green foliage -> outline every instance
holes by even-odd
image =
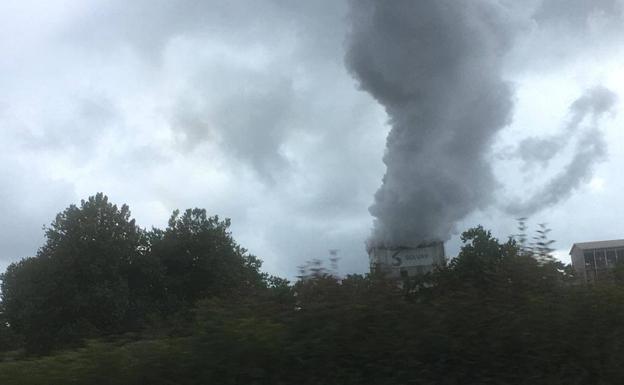
[[[534,237],[534,252],[535,256],[539,261],[543,263],[555,261],[551,253],[555,250],[551,247],[555,241],[549,238],[549,234],[552,230],[544,223],[540,223],[538,228]]]
[[[526,225],[527,218],[523,217],[517,219],[518,225],[518,234],[513,235],[513,238],[516,242],[520,253],[523,254],[532,256],[542,263],[551,263],[555,261],[555,259],[552,254],[553,250],[552,245],[556,242],[548,237],[551,230],[546,223],[539,223],[531,244],[527,244],[528,236],[526,232],[528,228],[527,223]]]
[[[518,233],[514,235],[514,239],[516,240],[519,248],[522,253],[530,253],[531,251],[527,243],[527,237],[528,237],[526,232],[528,228],[526,222],[528,218],[524,217],[516,218],[517,222]]]
[[[155,324],[163,325],[163,317],[171,326],[190,313],[196,301],[205,297],[247,293],[266,287],[266,276],[259,272],[261,261],[249,254],[234,241],[229,232],[230,221],[207,216],[205,210],[188,210],[181,215],[176,211],[172,216],[166,229],[147,232],[137,227],[126,205],[119,207],[109,202],[107,197],[100,193],[76,206],[72,205],[58,215],[45,231],[46,241],[36,256],[11,264],[2,276],[2,314],[11,333],[24,339],[24,347],[31,353],[45,353],[53,349],[79,345],[83,339],[140,330]]]
[[[154,230],[151,235],[151,255],[162,267],[164,276],[165,302],[168,306],[167,311],[175,311],[192,305],[201,298],[230,294],[235,291],[249,291],[264,285],[264,275],[260,274],[261,261],[254,256],[250,255],[234,241],[229,231],[230,219],[220,220],[218,216],[208,217],[204,209],[188,209],[181,216],[179,211],[174,212],[165,231]]]
[[[301,279],[294,283],[260,273],[260,261],[236,244],[229,231],[229,221],[207,216],[204,210],[175,211],[166,229],[146,232],[136,227],[124,205],[120,210],[99,195],[60,214],[46,233],[46,243],[37,256],[10,265],[3,277],[0,340],[8,351],[0,360],[0,384],[76,384],[163,384],[193,385],[206,384],[380,384],[533,384],[610,384],[624,381],[624,368],[619,363],[624,353],[624,289],[621,265],[613,271],[613,279],[593,286],[576,285],[569,268],[550,258],[548,232],[544,225],[531,253],[513,238],[502,243],[481,226],[462,233],[463,246],[457,258],[429,275],[399,283],[377,275],[336,277],[315,260],[303,267]],[[36,357],[21,354],[20,345],[37,352],[67,346],[92,335],[81,347]]]
[[[55,355],[34,359],[3,362],[0,366],[0,382],[4,385],[66,385],[70,384],[81,385],[116,385],[120,384],[129,385],[168,385],[181,383],[196,384],[196,382],[178,381],[187,374],[183,371],[184,364],[180,363],[190,359],[188,351],[188,342],[178,337],[158,340],[147,340],[120,344],[91,341],[85,347],[72,351],[60,352]]]
[[[82,202],[80,207],[73,205],[58,215],[45,232],[46,242],[36,256],[10,265],[2,279],[2,298],[5,314],[10,325],[23,336],[28,348],[33,351],[43,352],[52,347],[75,343],[86,337],[119,332],[123,330],[130,295],[126,273],[128,266],[139,254],[139,247],[142,241],[142,233],[131,218],[129,208],[125,205],[120,208],[108,202],[108,198],[101,193]]]

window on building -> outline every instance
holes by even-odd
[[[624,262],[624,249],[618,249],[617,252],[617,257],[618,261]]]
[[[606,266],[605,249],[600,249],[594,251],[596,266],[597,269],[603,268],[607,267]]]
[[[616,265],[617,259],[616,254],[616,250],[612,249],[610,250],[606,250],[606,254],[607,266],[609,267],[613,267]]]
[[[593,250],[589,251],[585,251],[584,254],[585,264],[586,268],[595,269],[595,265],[594,256]]]

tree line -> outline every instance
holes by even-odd
[[[36,256],[11,264],[2,276],[2,315],[6,333],[12,333],[28,352],[45,353],[58,348],[77,346],[83,339],[142,330],[151,320],[185,316],[198,299],[246,293],[266,285],[267,277],[260,272],[261,261],[236,243],[229,232],[230,220],[221,220],[216,216],[208,217],[205,210],[195,209],[173,213],[165,230],[158,229],[144,230],[137,226],[127,205],[119,207],[109,202],[106,196],[100,193],[85,200],[78,206],[72,205],[58,215],[45,232],[46,242],[38,251]]]
[[[481,226],[463,232],[460,255],[432,273],[398,283],[376,274],[338,277],[314,263],[295,283],[261,273],[261,262],[236,243],[228,230],[229,223],[198,209],[174,212],[166,229],[142,230],[132,221],[128,207],[112,205],[102,193],[60,213],[46,230],[46,242],[35,256],[10,265],[2,278],[2,347],[5,352],[0,365],[0,384],[13,384],[375,384],[619,384],[624,378],[624,323],[624,286],[616,273],[614,279],[590,286],[579,284],[572,269],[548,256],[549,241],[541,235],[539,248],[530,248],[512,238],[501,242]]]

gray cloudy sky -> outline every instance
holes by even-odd
[[[624,97],[623,0],[533,0],[520,3],[508,0],[393,2],[323,0],[319,1],[253,0],[241,1],[94,0],[0,1],[0,258],[0,266],[34,253],[42,241],[42,227],[67,205],[102,190],[116,203],[128,203],[141,226],[164,226],[173,208],[204,207],[211,213],[232,218],[234,236],[244,246],[264,260],[267,272],[293,277],[304,260],[328,256],[328,249],[339,249],[341,272],[364,272],[369,266],[364,246],[374,223],[368,209],[374,202],[388,163],[390,169],[382,190],[411,192],[407,195],[429,197],[418,185],[401,185],[399,175],[410,181],[440,172],[447,178],[440,184],[463,195],[447,193],[452,211],[440,213],[449,236],[447,254],[458,252],[457,231],[481,223],[502,238],[515,231],[514,216],[528,212],[533,223],[549,222],[557,248],[565,251],[576,241],[624,237],[624,203],[619,199],[623,190],[624,142],[622,101]],[[438,130],[422,142],[417,135],[401,142],[400,131],[412,135]],[[377,195],[375,214],[388,203]],[[425,163],[425,156],[438,156],[439,161]]]

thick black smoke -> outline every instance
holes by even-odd
[[[350,2],[352,27],[348,41],[347,66],[363,88],[385,106],[392,127],[387,140],[387,149],[383,160],[388,168],[370,211],[376,219],[370,242],[374,245],[412,245],[436,239],[448,240],[456,222],[474,210],[491,202],[497,184],[490,165],[485,156],[497,132],[509,123],[512,110],[511,87],[502,77],[502,59],[512,44],[513,32],[507,10],[497,2],[484,0],[459,1],[453,0],[398,0],[390,1],[359,0]]]

